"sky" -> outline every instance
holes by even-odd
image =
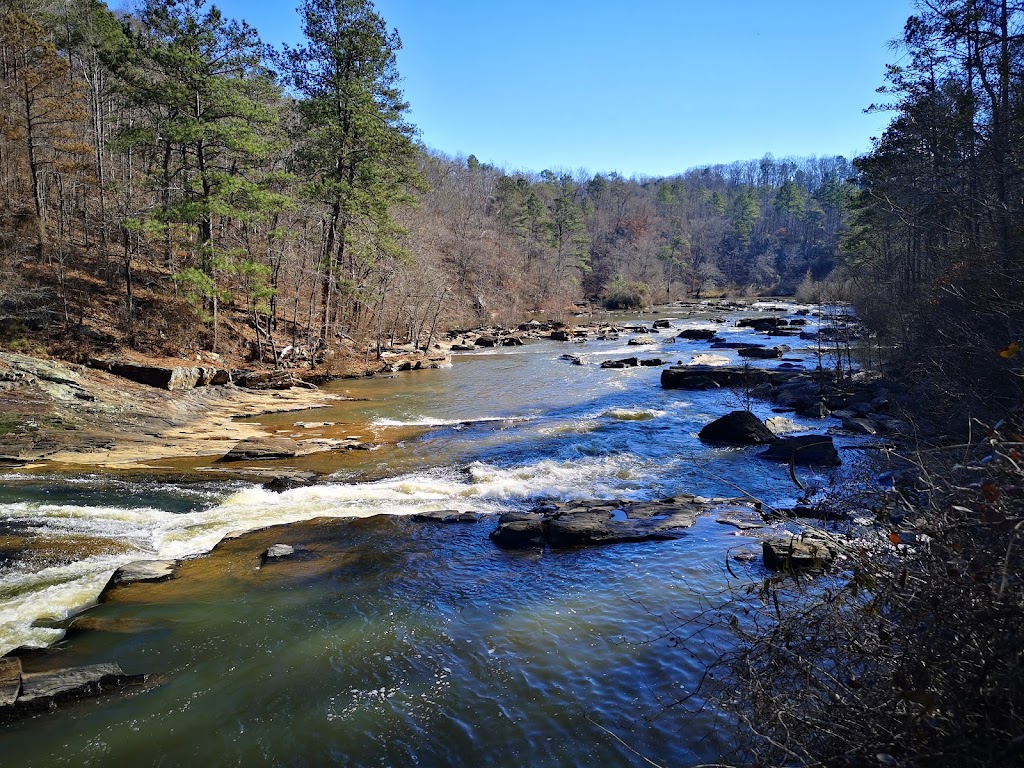
[[[627,177],[665,177],[693,167],[773,156],[856,155],[866,152],[891,119],[889,113],[864,114],[864,108],[883,99],[875,89],[884,84],[885,64],[899,61],[900,53],[890,47],[914,9],[911,0],[518,0],[374,0],[376,10],[403,40],[397,63],[410,116],[426,146],[452,156],[473,154],[480,160],[509,170],[615,172]],[[213,0],[227,16],[248,20],[271,45],[302,43],[301,23],[289,0]]]

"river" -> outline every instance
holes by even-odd
[[[794,492],[787,468],[761,461],[749,450],[709,448],[695,438],[703,424],[743,405],[736,392],[663,391],[658,367],[600,370],[599,361],[638,354],[686,362],[708,344],[670,339],[683,327],[715,327],[730,340],[765,341],[749,331],[662,311],[673,327],[639,350],[622,339],[571,344],[548,341],[455,356],[452,368],[336,383],[333,389],[352,398],[327,409],[262,417],[261,422],[281,434],[303,437],[356,436],[380,449],[327,454],[286,463],[330,473],[320,484],[279,493],[237,482],[180,483],[108,476],[6,475],[0,488],[0,524],[9,544],[20,537],[27,553],[0,565],[0,652],[58,642],[56,651],[24,662],[48,667],[117,661],[127,673],[158,673],[157,682],[140,691],[86,702],[0,728],[3,766],[244,765],[533,766],[687,764],[715,760],[733,748],[723,716],[690,696],[708,665],[734,642],[727,628],[702,624],[703,611],[729,598],[730,590],[765,577],[760,562],[725,565],[734,550],[761,551],[758,540],[704,516],[679,540],[556,552],[506,552],[490,543],[494,514],[545,499],[610,498],[648,500],[687,492],[711,497],[749,494],[776,505],[792,504]],[[137,590],[131,596],[89,608],[116,566],[137,559],[187,558],[210,551],[226,534],[327,517],[335,520],[268,531],[218,547],[213,557],[190,561],[192,576]],[[411,513],[441,508],[488,513],[476,526],[412,523]],[[260,566],[259,551],[275,542],[308,544],[315,557]],[[823,488],[842,481],[841,470],[802,470],[806,482]],[[813,368],[816,349],[793,337],[791,357]],[[72,632],[60,642],[68,618],[87,608]],[[585,359],[581,367],[560,359],[568,351]],[[753,403],[755,414],[772,416],[768,403]],[[795,420],[803,427],[822,429],[822,422]]]

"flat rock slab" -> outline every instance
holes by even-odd
[[[120,585],[138,582],[150,582],[166,580],[173,577],[177,561],[173,560],[148,560],[133,562],[119,568],[114,573],[104,588],[103,592]]]
[[[802,374],[794,371],[773,371],[765,369],[736,366],[690,365],[673,366],[662,371],[660,384],[666,389],[702,390],[724,387],[733,387],[754,386],[765,383],[776,385],[786,382]]]
[[[19,695],[21,688],[22,667],[20,659],[15,657],[0,658],[0,707],[12,706]]]
[[[680,537],[685,529],[693,525],[698,515],[710,508],[712,503],[694,496],[684,496],[652,502],[626,502],[615,500],[591,500],[544,504],[527,512],[504,513],[499,519],[498,528],[490,534],[496,546],[507,549],[560,548],[675,539]]]
[[[842,463],[831,437],[826,435],[805,435],[779,439],[757,455],[764,459],[805,466],[837,466]]]
[[[834,561],[835,555],[823,540],[796,534],[768,539],[762,542],[763,555],[765,564],[768,569],[791,572],[798,570],[816,569],[820,570],[826,568]]]
[[[147,365],[115,360],[93,359],[89,361],[90,366],[145,385],[175,391],[192,389],[197,387],[227,384],[230,377],[226,370],[208,366],[182,366],[170,367]]]
[[[242,461],[257,461],[294,458],[297,454],[299,448],[294,441],[286,438],[270,438],[254,437],[242,441],[237,444],[224,456],[219,461],[223,462]]]
[[[32,709],[47,708],[56,702],[98,695],[129,682],[140,680],[145,676],[127,676],[117,663],[106,663],[35,673],[22,673],[22,691],[16,702],[16,707]]]
[[[412,519],[417,522],[426,522],[448,524],[456,523],[461,524],[470,524],[477,523],[482,517],[480,513],[472,512],[461,512],[457,510],[438,510],[413,514]]]
[[[716,519],[717,523],[734,527],[742,531],[759,529],[764,527],[763,523],[732,517],[725,516]]]

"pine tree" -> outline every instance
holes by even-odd
[[[395,205],[412,203],[411,188],[421,182],[416,165],[415,129],[404,119],[408,108],[398,87],[396,55],[402,44],[396,31],[389,31],[369,0],[307,0],[299,7],[306,43],[296,48],[285,47],[277,59],[298,99],[299,127],[297,169],[306,179],[305,196],[327,207],[323,246],[320,346],[327,348],[341,310],[335,296],[346,286],[351,292],[349,323],[355,324],[362,309],[357,292],[380,256],[405,257],[400,241],[402,231],[391,215]]]
[[[206,0],[149,0],[140,13],[141,31],[126,27],[129,44],[112,63],[132,100],[144,118],[121,137],[150,155],[151,174],[160,190],[159,209],[149,217],[149,232],[162,231],[167,262],[174,269],[175,229],[191,247],[194,264],[178,271],[175,280],[211,309],[214,330],[213,349],[217,346],[217,320],[220,292],[217,276],[230,265],[232,251],[219,241],[215,221],[252,219],[265,209],[283,206],[280,197],[267,191],[263,169],[278,145],[277,90],[262,62],[262,46],[255,30],[247,24],[224,18],[215,6],[206,7]]]

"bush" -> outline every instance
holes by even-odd
[[[604,306],[610,310],[630,310],[641,309],[650,304],[650,288],[643,282],[626,281],[620,277],[616,277],[606,288],[604,294]]]
[[[793,576],[766,580],[760,589],[761,607],[739,621],[728,618],[744,639],[742,651],[728,658],[730,690],[723,689],[721,703],[746,725],[747,753],[757,765],[842,766],[1018,766],[1024,758],[1024,600],[1024,561],[1020,541],[1024,519],[1023,437],[1016,428],[991,429],[978,445],[922,454],[879,511],[882,536],[872,545],[849,553],[844,572],[793,590]]]

